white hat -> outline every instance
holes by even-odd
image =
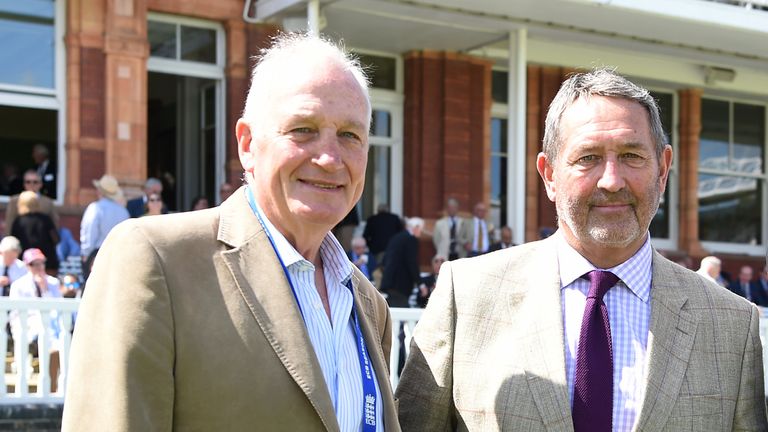
[[[105,174],[98,180],[93,180],[93,184],[101,193],[105,197],[114,201],[121,201],[123,198],[123,194],[122,190],[119,186],[118,182],[112,175]]]

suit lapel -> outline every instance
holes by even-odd
[[[651,317],[648,341],[648,373],[644,400],[635,430],[661,430],[666,423],[680,390],[692,349],[698,322],[696,317],[686,307],[690,288],[676,281],[674,264],[662,258],[658,253],[654,251],[651,299]]]
[[[360,320],[361,330],[363,334],[371,363],[374,369],[375,374],[381,394],[382,400],[378,403],[383,403],[382,408],[382,412],[384,419],[390,419],[396,422],[397,414],[393,405],[389,402],[393,400],[392,390],[389,384],[388,366],[385,362],[389,360],[385,357],[381,347],[381,340],[378,334],[379,323],[377,322],[373,300],[359,288],[360,279],[356,270],[352,276],[353,291],[355,298],[355,307]],[[386,430],[398,430],[393,426],[385,424]]]
[[[518,283],[522,290],[518,291],[514,289],[508,293],[510,309],[520,303],[519,310],[527,312],[522,322],[526,323],[518,337],[528,342],[521,344],[520,348],[525,349],[524,366],[527,381],[536,406],[547,429],[551,431],[572,431],[573,429],[565,370],[564,340],[559,272],[524,271],[515,273],[520,279]],[[554,241],[545,239],[542,243],[542,252],[532,255],[533,262],[524,266],[530,269],[551,269],[557,258]]]
[[[321,369],[313,350],[303,320],[281,266],[264,231],[248,205],[242,188],[222,205],[220,215],[219,240],[235,247],[220,253],[234,279],[240,294],[250,310],[256,323],[288,372],[306,395],[328,430],[338,430],[338,424]]]

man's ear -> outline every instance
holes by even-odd
[[[250,126],[244,119],[240,118],[236,124],[236,135],[238,147],[238,153],[240,161],[245,172],[252,172],[254,164],[254,156],[255,149]]]
[[[663,194],[666,188],[668,177],[670,170],[673,158],[673,151],[671,145],[666,145],[661,155],[659,162],[659,171],[660,193]]]
[[[553,176],[554,172],[551,161],[549,161],[545,153],[540,152],[537,157],[537,170],[545,186],[548,198],[553,202],[555,202],[556,192],[556,184]]]

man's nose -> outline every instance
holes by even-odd
[[[620,163],[615,159],[607,159],[603,165],[603,170],[597,184],[598,187],[609,192],[615,192],[619,191],[625,187],[625,181],[623,171]]]
[[[330,171],[337,171],[343,167],[343,163],[341,153],[341,149],[338,136],[336,135],[335,131],[323,130],[320,134],[318,141],[318,145],[316,154],[314,158],[315,163],[325,170]]]

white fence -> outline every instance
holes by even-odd
[[[67,380],[67,372],[73,323],[80,301],[79,299],[10,299],[6,297],[0,297],[0,328],[5,328],[10,311],[17,315],[22,329],[14,343],[13,364],[11,372],[0,374],[0,404],[41,403],[39,404],[63,403]],[[35,316],[38,310],[46,322],[54,322],[59,328],[59,342],[60,372],[58,378],[58,390],[54,393],[50,393],[49,362],[52,336],[50,328],[37,339],[39,364],[37,373],[33,373],[31,357],[28,353],[29,340],[26,329],[31,313]],[[394,389],[399,381],[398,369],[402,347],[406,357],[409,353],[411,340],[414,328],[422,313],[422,309],[400,308],[392,308],[392,344],[390,358],[390,378]],[[763,357],[764,365],[768,365],[768,308],[762,310],[760,325],[760,333],[763,344]],[[8,340],[7,333],[3,329],[0,333],[0,352],[7,352]],[[766,374],[766,393],[768,397],[768,374]],[[400,342],[401,326],[404,340]]]
[[[9,339],[5,329],[11,315],[18,319],[20,329],[14,341],[13,364],[6,364],[10,360],[6,355],[6,362],[3,366],[3,372],[0,376],[0,404],[43,403],[63,403],[66,384],[73,318],[79,306],[80,299],[43,299],[39,298],[23,299],[10,299],[6,297],[0,297],[0,353],[7,353]],[[39,334],[36,344],[38,352],[38,373],[33,373],[32,357],[29,352],[30,339],[28,333],[28,321],[39,318],[42,322],[52,324],[42,326],[45,330]],[[57,346],[59,353],[59,364],[58,387],[55,393],[50,392],[50,354],[53,347],[53,326],[57,327],[59,335]],[[10,366],[10,372],[5,370]]]

